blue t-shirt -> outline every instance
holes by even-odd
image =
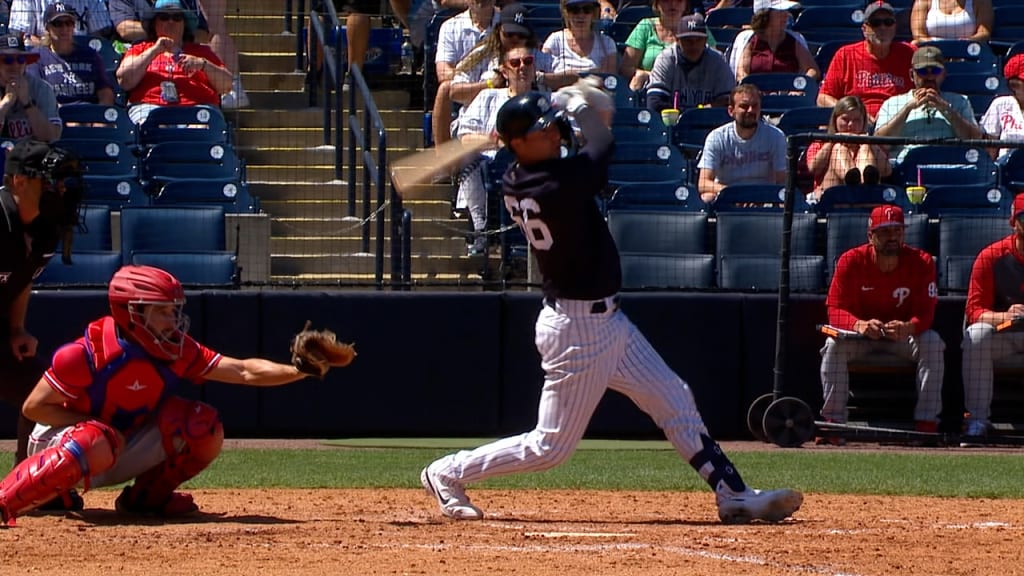
[[[48,82],[53,88],[58,104],[85,103],[97,103],[97,91],[103,88],[112,88],[101,57],[96,51],[86,46],[75,46],[72,52],[65,56],[60,56],[48,48],[39,49],[40,57],[38,61],[28,66],[25,73],[37,76]]]

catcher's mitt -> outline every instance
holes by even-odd
[[[292,363],[299,371],[322,379],[330,367],[344,367],[350,364],[356,355],[354,345],[338,342],[334,332],[327,330],[310,330],[311,321],[307,321],[303,329],[293,338],[290,348]]]

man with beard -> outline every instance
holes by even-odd
[[[914,85],[913,90],[887,98],[878,111],[875,135],[927,139],[949,138],[972,139],[982,138],[983,134],[975,119],[974,112],[968,98],[964,95],[940,90],[946,75],[944,54],[936,46],[924,46],[917,50],[912,57],[911,75]],[[911,146],[893,146],[890,156],[900,163]]]
[[[843,331],[841,336],[828,338],[822,350],[821,377],[824,401],[821,414],[826,421],[846,423],[849,391],[848,363],[871,353],[884,352],[916,362],[917,401],[914,413],[917,431],[936,433],[938,416],[941,410],[941,392],[944,370],[944,343],[939,335],[931,328],[937,303],[936,268],[931,254],[904,244],[904,213],[898,206],[884,205],[873,208],[868,221],[867,243],[849,250],[839,257],[826,302],[829,324]],[[818,442],[838,443],[833,439],[824,438]]]
[[[714,129],[707,137],[698,166],[700,173],[698,187],[702,200],[707,203],[713,202],[724,187],[739,184],[784,184],[786,180],[786,141],[784,132],[761,120],[761,94],[757,87],[751,84],[739,84],[730,92],[728,112],[735,121]]]
[[[1005,322],[1009,323],[1024,317],[1024,194],[1014,198],[1011,221],[1012,233],[982,250],[973,264],[965,310],[965,322],[967,326],[962,343],[964,397],[967,414],[965,436],[970,437],[961,445],[968,446],[987,435],[993,390],[993,361],[1024,353],[1024,332],[1016,331],[997,333],[996,327]]]

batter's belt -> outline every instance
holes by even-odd
[[[604,314],[618,310],[620,301],[620,298],[618,294],[597,300],[585,300],[561,299],[544,298],[544,305],[567,315],[598,314]]]

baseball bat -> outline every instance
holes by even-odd
[[[462,163],[465,159],[476,155],[491,144],[487,139],[471,144],[464,144],[457,140],[451,140],[433,148],[421,151],[391,162],[391,177],[396,191],[404,198],[415,198],[422,195],[429,189],[429,185],[436,176],[446,175],[455,167]]]

